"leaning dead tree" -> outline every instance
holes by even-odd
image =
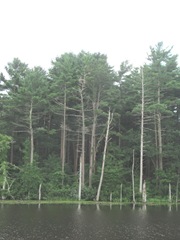
[[[99,201],[100,194],[103,180],[104,172],[105,164],[106,156],[107,148],[109,137],[109,133],[110,125],[112,121],[113,115],[110,111],[110,108],[108,114],[107,126],[106,130],[105,141],[103,155],[103,159],[102,163],[101,174],[99,184],[97,193],[96,197],[96,201]]]

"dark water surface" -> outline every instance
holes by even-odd
[[[84,205],[80,206],[76,205],[43,205],[39,206],[35,205],[0,205],[0,240],[47,240],[61,239],[84,240],[114,240],[118,239],[127,240],[138,240],[142,239],[151,240],[180,240],[180,210],[175,205],[168,209],[168,206],[158,206],[154,207],[150,206],[144,207],[136,206],[134,210],[132,206],[110,206]]]

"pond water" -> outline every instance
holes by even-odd
[[[178,212],[178,206],[136,206],[134,209],[133,206],[122,206],[84,205],[69,205],[54,204],[50,205],[0,205],[0,240],[54,240],[58,239],[69,240],[126,240],[138,240],[142,239],[151,240],[180,240],[180,209]]]

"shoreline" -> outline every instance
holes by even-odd
[[[50,204],[70,204],[93,205],[98,205],[96,204],[103,205],[137,205],[141,206],[145,205],[149,206],[172,205],[180,205],[180,202],[176,203],[177,202],[160,201],[160,200],[156,202],[156,201],[153,202],[149,201],[145,203],[139,202],[134,202],[136,203],[130,202],[112,202],[98,201],[100,202],[94,201],[89,201],[63,200],[40,200],[42,201],[34,200],[0,200],[0,204],[14,205],[17,204],[31,205],[40,204],[45,205]]]

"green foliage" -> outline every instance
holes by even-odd
[[[6,135],[4,135],[0,134],[0,162],[6,161],[7,159],[7,155],[9,147],[10,149],[10,144],[12,140],[12,138]]]
[[[58,157],[54,155],[50,155],[48,159],[47,158],[46,163],[42,171],[43,177],[45,183],[43,189],[44,194],[44,198],[51,199],[77,199],[77,191],[78,187],[76,183],[77,176],[65,174],[63,176],[61,169],[61,165]],[[62,186],[62,179],[64,183]]]
[[[96,189],[95,188],[85,187],[82,189],[82,196],[81,196],[83,200],[90,201],[91,201],[95,200],[96,194]]]
[[[13,198],[14,200],[13,192],[12,194],[11,188],[13,188],[14,181],[16,180],[16,174],[18,169],[15,165],[11,164],[6,161],[4,161],[0,163],[0,190],[2,198],[2,199]]]
[[[101,196],[101,200],[109,201],[109,197],[112,192],[113,201],[119,201],[120,195],[120,185],[123,184],[123,201],[132,201],[132,181],[131,177],[132,157],[132,150],[135,149],[135,189],[137,201],[141,201],[141,196],[138,192],[139,188],[140,131],[141,109],[141,76],[139,68],[133,68],[127,61],[121,62],[119,71],[115,72],[108,63],[106,55],[99,53],[91,53],[82,51],[78,54],[66,53],[58,57],[53,61],[50,69],[47,74],[41,67],[30,68],[18,59],[14,60],[5,67],[9,76],[8,80],[2,73],[0,77],[0,90],[6,90],[0,94],[0,154],[1,174],[0,178],[1,196],[19,199],[38,199],[39,186],[42,182],[42,199],[77,199],[78,191],[78,183],[79,161],[82,149],[81,143],[82,137],[82,115],[79,80],[84,81],[83,97],[85,120],[85,186],[82,191],[82,199],[93,201],[96,195],[101,171],[102,155],[104,147],[104,137],[108,108],[115,114],[111,126]],[[159,42],[155,47],[151,47],[148,58],[149,62],[143,66],[144,74],[145,101],[144,122],[144,180],[146,178],[148,198],[167,198],[168,192],[168,183],[172,184],[172,194],[174,198],[178,178],[180,174],[180,153],[179,149],[180,135],[180,70],[177,64],[177,55],[173,55],[170,48],[164,48],[163,43]],[[158,169],[159,151],[159,138],[157,129],[159,118],[161,122],[163,171]],[[94,151],[92,188],[88,187],[90,160],[91,152]],[[61,154],[63,146],[63,138],[65,138],[65,168],[62,172],[61,163]],[[34,164],[29,164],[32,147],[29,137],[33,137],[33,156]],[[90,146],[93,138],[95,146]],[[15,168],[9,162],[13,163],[19,167]],[[66,120],[64,125],[64,116]],[[95,129],[93,134],[93,125]]]
[[[35,163],[34,164],[30,164],[28,163],[24,165],[23,165],[20,170],[18,174],[17,173],[16,182],[13,184],[15,185],[13,189],[13,195],[18,199],[38,199],[38,194],[39,184],[42,184],[43,182],[43,177],[41,171]],[[43,185],[42,188],[44,187]]]

